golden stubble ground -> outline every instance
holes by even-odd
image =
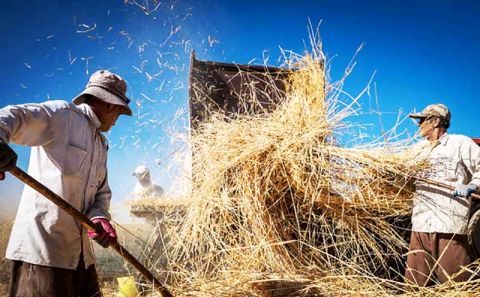
[[[0,264],[0,296],[6,296],[8,287],[9,276],[10,272],[10,266],[8,262],[5,258],[5,253],[12,225],[12,222],[0,222],[0,253],[1,257]]]

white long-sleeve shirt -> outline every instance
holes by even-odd
[[[148,183],[144,184],[141,183],[137,181],[132,194],[136,200],[137,199],[147,198],[156,199],[160,198],[163,196],[164,192],[163,188],[158,185],[155,184],[150,181]]]
[[[424,143],[422,155],[428,159],[431,165],[430,169],[423,173],[422,177],[434,180],[449,185],[454,186],[457,184],[474,184],[480,187],[480,148],[471,138],[461,135],[452,135],[445,133],[436,144],[431,145]],[[470,206],[469,199],[462,197],[453,197],[452,191],[442,188],[418,182],[416,186],[416,191],[414,197],[412,219],[412,230],[417,232],[438,233],[447,233],[466,234],[469,216]]]
[[[100,122],[89,106],[84,104],[78,106],[64,101],[49,101],[44,103],[8,106],[0,110],[0,139],[4,141],[32,147],[28,171],[31,176],[47,187],[89,218],[98,217],[110,218],[109,209],[111,194],[107,179],[106,161],[107,157],[107,141],[99,131]],[[86,267],[90,266],[94,261],[90,243],[85,229],[71,216],[30,187],[25,186],[22,195],[6,252],[6,258],[40,265],[70,269],[76,269],[82,250]]]

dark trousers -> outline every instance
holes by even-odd
[[[36,265],[20,261],[12,261],[12,269],[11,278],[9,286],[9,297],[102,297],[100,290],[95,265],[91,265],[87,270],[84,265],[83,257],[80,257],[79,265],[76,270],[65,269],[59,268]]]
[[[461,270],[462,266],[466,266],[472,262],[467,235],[435,233],[412,232],[411,237],[409,251],[407,258],[407,265],[405,273],[406,282],[420,286],[426,286],[432,283],[443,283],[450,279],[457,281],[466,281],[471,276],[470,272],[464,270],[461,274],[454,275]]]

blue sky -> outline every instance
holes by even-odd
[[[444,102],[452,111],[451,132],[480,137],[480,131],[476,124],[480,119],[477,109],[480,100],[477,89],[480,65],[480,4],[475,1],[284,1],[163,1],[158,6],[154,0],[120,1],[107,0],[101,1],[29,1],[0,1],[0,34],[2,42],[0,49],[0,106],[57,99],[71,100],[83,88],[92,72],[100,68],[113,69],[129,82],[129,96],[133,98],[134,117],[121,119],[108,136],[112,145],[109,155],[110,184],[114,193],[114,201],[121,201],[131,190],[135,182],[131,174],[137,164],[149,164],[157,182],[167,188],[174,188],[166,162],[156,165],[155,160],[165,160],[179,145],[171,139],[172,133],[183,130],[186,118],[188,64],[190,50],[195,49],[199,59],[243,63],[256,59],[261,64],[265,55],[271,65],[279,65],[280,47],[300,53],[308,48],[308,19],[315,25],[322,20],[321,31],[325,54],[330,61],[332,79],[339,79],[360,44],[365,45],[356,58],[357,64],[344,89],[352,94],[358,94],[375,74],[370,94],[376,89],[384,127],[388,129],[396,121],[398,111],[405,114],[435,102]],[[10,176],[0,187],[0,206],[14,209],[12,201],[19,197],[21,185]],[[29,155],[28,148],[15,147],[19,155],[19,166],[26,168]],[[379,134],[378,117],[366,116],[365,120],[374,123],[368,133]],[[362,102],[366,113],[375,104],[366,97]],[[403,127],[414,133],[416,127],[413,123],[407,121]]]

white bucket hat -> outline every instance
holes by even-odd
[[[126,96],[127,86],[125,81],[119,76],[107,70],[99,70],[92,74],[84,90],[73,99],[73,103],[77,105],[83,103],[85,99],[85,95],[90,95],[94,96],[100,100],[107,103],[123,107],[122,112],[120,113],[131,116],[132,112],[128,104],[131,100]]]
[[[141,177],[148,173],[149,173],[149,169],[144,165],[139,165],[135,170],[132,175],[139,177]]]

